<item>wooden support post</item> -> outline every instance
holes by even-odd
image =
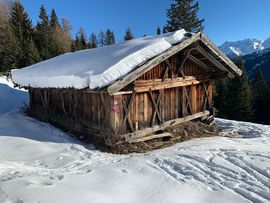
[[[192,87],[191,85],[191,104],[192,112],[195,113],[197,112],[197,88],[194,84]]]
[[[213,92],[212,87],[212,81],[209,81],[207,89],[208,91],[208,95],[209,109],[212,115],[213,111],[213,95],[212,90]]]
[[[174,69],[172,65],[169,61],[169,59],[165,60],[166,65],[169,67],[171,73],[171,77],[174,78],[175,78]]]
[[[182,106],[182,117],[185,117],[187,114],[186,99],[186,86],[183,86],[182,89],[182,102],[181,100]]]
[[[167,77],[168,79],[168,71],[169,69],[167,65],[164,73],[162,77],[162,81],[164,81]]]
[[[119,134],[122,134],[123,132],[123,109],[122,98],[124,97],[121,95],[111,96],[107,95],[109,96],[109,101],[110,101],[109,105],[112,105],[106,109],[108,111],[106,116],[109,116],[110,120],[110,126],[113,133],[108,136],[105,142],[106,142],[107,145],[114,145],[119,139]]]

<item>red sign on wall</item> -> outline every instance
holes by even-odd
[[[120,110],[119,101],[116,99],[115,98],[112,102],[112,107],[111,105],[112,112],[117,112],[115,113],[120,112]]]

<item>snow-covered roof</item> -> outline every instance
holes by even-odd
[[[91,89],[100,88],[111,84],[118,79],[126,75],[141,64],[169,49],[174,45],[184,40],[185,38],[186,31],[182,29],[175,32],[165,34],[157,36],[146,37],[140,38],[117,44],[94,49],[91,49],[64,54],[56,57],[30,66],[25,68],[12,70],[12,80],[21,86],[26,86],[46,88],[74,88],[78,89],[89,88]]]

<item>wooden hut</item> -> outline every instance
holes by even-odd
[[[191,34],[186,33],[184,38],[178,43],[174,44],[165,51],[154,56],[140,64],[124,75],[105,87],[93,89],[88,88],[74,89],[76,88],[36,87],[29,84],[30,108],[30,114],[34,117],[53,124],[64,129],[72,132],[82,139],[87,139],[94,143],[113,146],[120,142],[136,143],[137,142],[157,138],[164,135],[159,133],[169,127],[183,122],[206,117],[213,115],[212,86],[213,80],[219,80],[223,78],[240,76],[242,71],[208,39],[205,34],[201,33]],[[16,75],[16,71],[11,74]],[[27,85],[18,83],[22,86]]]

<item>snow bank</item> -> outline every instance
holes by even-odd
[[[43,87],[68,88],[74,88],[78,89],[87,88],[91,89],[104,87],[112,83],[116,80],[124,76],[141,64],[165,51],[175,44],[180,42],[185,39],[185,30],[178,30],[178,31],[157,36],[151,37],[140,38],[126,42],[99,48],[80,51],[77,52],[64,54],[46,61],[41,62],[25,68],[17,70],[12,70],[12,79],[16,84],[20,84],[22,86]]]
[[[26,91],[20,90],[16,88],[13,88],[13,84],[10,80],[5,77],[1,77],[0,75],[0,114],[3,113],[5,113],[11,110],[22,106],[28,104],[28,96]]]
[[[223,137],[215,137],[195,139],[174,145],[168,148],[141,154],[118,155],[100,152],[89,145],[85,145],[55,127],[28,117],[18,111],[18,106],[22,105],[26,100],[19,102],[20,95],[27,93],[12,88],[11,82],[0,77],[0,96],[6,100],[0,100],[0,105],[4,110],[3,102],[19,100],[13,107],[7,107],[4,114],[0,112],[0,202],[7,203],[11,202],[22,203],[38,202],[43,203],[74,202],[109,203],[177,203],[181,202],[198,203],[205,202],[209,203],[224,202],[246,203],[250,202],[263,203],[270,202],[270,126],[218,119],[217,121],[222,130]]]

